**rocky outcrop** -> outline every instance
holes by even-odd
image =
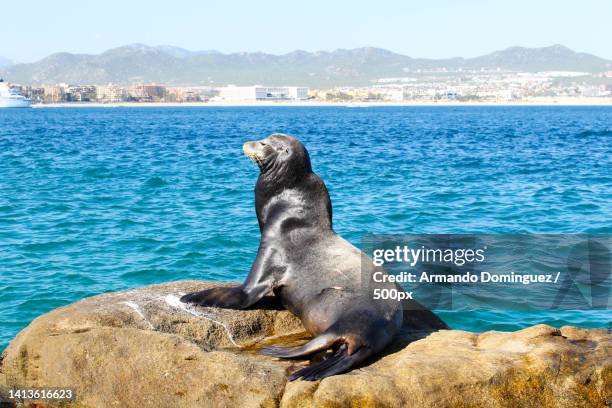
[[[278,360],[260,355],[257,351],[264,344],[276,343],[293,345],[308,338],[298,319],[269,300],[257,305],[258,309],[238,311],[209,308],[187,307],[178,301],[180,294],[210,286],[207,282],[183,281],[96,296],[53,311],[38,318],[17,335],[4,353],[0,369],[0,396],[7,402],[8,389],[40,387],[73,388],[78,398],[61,406],[84,407],[366,407],[606,407],[612,400],[612,336],[603,329],[552,328],[543,324],[512,333],[488,332],[478,334],[455,330],[434,331],[428,324],[428,314],[409,315],[402,333],[386,354],[347,374],[330,377],[318,382],[286,382],[286,375],[309,362]],[[50,406],[60,406],[59,402],[47,401]]]

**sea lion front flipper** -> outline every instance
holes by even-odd
[[[245,303],[246,295],[240,286],[236,286],[232,287],[216,287],[207,289],[197,292],[193,292],[186,295],[182,296],[180,300],[185,303],[190,303],[202,306],[211,306],[225,308],[242,308],[242,305]]]
[[[181,301],[187,303],[191,303],[203,306],[210,306],[233,309],[244,309],[254,304],[266,295],[272,291],[275,281],[275,277],[272,272],[276,271],[280,268],[275,268],[274,258],[277,254],[277,251],[264,245],[260,245],[258,254],[245,281],[242,285],[231,287],[217,287],[208,289],[198,292],[194,292],[181,297]]]
[[[217,287],[206,289],[202,291],[190,293],[181,297],[181,302],[196,304],[201,306],[216,307],[231,309],[245,309],[252,305],[262,298],[270,289],[264,285],[253,286],[249,288],[244,285],[229,287]]]

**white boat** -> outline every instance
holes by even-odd
[[[19,94],[8,86],[9,85],[0,78],[0,108],[26,108],[31,107],[31,100]]]

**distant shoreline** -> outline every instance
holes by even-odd
[[[527,100],[513,101],[485,101],[481,102],[471,101],[441,101],[437,102],[427,101],[393,101],[359,102],[315,101],[227,101],[201,102],[132,102],[98,103],[99,102],[41,104],[33,105],[33,108],[58,108],[71,107],[75,108],[98,107],[107,107],[111,108],[124,107],[329,107],[371,107],[432,106],[487,106],[612,106],[612,97],[608,98],[597,97],[583,98],[574,97],[562,98],[545,97],[547,98],[532,98]]]

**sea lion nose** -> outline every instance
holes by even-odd
[[[249,156],[255,153],[255,148],[254,146],[255,142],[250,141],[243,144],[243,151],[245,154],[245,155]]]
[[[265,145],[262,142],[258,141],[250,141],[243,144],[243,150],[245,155],[250,158],[257,158],[262,155],[261,154]]]

